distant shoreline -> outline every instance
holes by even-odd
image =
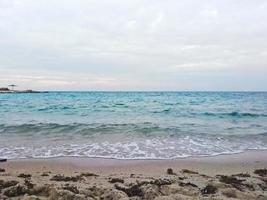
[[[0,94],[11,94],[26,93],[49,93],[46,91],[36,91],[30,90],[26,90],[24,91],[0,91]]]
[[[140,91],[131,91],[123,90],[119,91],[113,90],[115,91],[109,90],[81,90],[83,91],[75,90],[55,90],[37,91],[26,91],[28,90],[22,91],[1,91],[0,89],[0,93],[88,93],[88,92],[92,93],[96,92],[97,93],[267,93],[267,91],[146,91],[148,90]]]

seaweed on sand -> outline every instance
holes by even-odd
[[[267,176],[267,169],[257,169],[253,172],[256,174],[260,176],[265,177]]]
[[[218,190],[218,188],[213,185],[209,184],[201,190],[201,192],[203,195],[210,194],[215,194]]]
[[[58,175],[53,176],[50,180],[55,181],[59,181],[70,182],[68,181],[76,182],[82,180],[83,180],[82,176],[66,176],[58,174]]]

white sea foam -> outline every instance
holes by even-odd
[[[59,144],[51,142],[49,143],[43,143],[43,146],[37,143],[30,143],[26,146],[10,146],[0,147],[0,157],[12,159],[27,158],[41,158],[64,157],[98,157],[105,158],[128,159],[169,159],[182,158],[192,156],[212,156],[222,154],[232,154],[245,151],[245,150],[258,149],[267,149],[267,145],[259,141],[243,141],[237,140],[237,141],[222,139],[218,140],[198,139],[193,139],[187,136],[179,139],[168,138],[138,139],[134,141],[114,142],[112,143],[108,141],[88,143],[83,143],[77,144],[68,142]]]

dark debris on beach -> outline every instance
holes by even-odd
[[[20,178],[30,178],[31,176],[31,174],[26,174],[22,173],[17,176]]]
[[[67,176],[62,174],[44,173],[38,174],[44,180],[48,180],[41,184],[35,181],[36,175],[33,177],[28,174],[10,175],[9,180],[0,180],[0,199],[10,199],[14,198],[26,200],[34,200],[41,199],[58,200],[56,199],[67,200],[73,199],[80,200],[114,200],[118,199],[147,200],[159,200],[165,197],[168,199],[186,199],[190,200],[197,199],[226,199],[230,198],[245,199],[255,199],[262,200],[267,199],[266,193],[267,183],[263,170],[255,170],[255,174],[259,174],[259,177],[253,177],[248,173],[233,174],[229,176],[223,175],[218,175],[213,177],[204,175],[184,168],[181,172],[176,173],[168,168],[161,177],[147,177],[143,175],[137,176],[130,175],[122,177],[115,174],[106,177],[97,175],[89,172],[84,172],[79,175],[73,176]],[[24,178],[24,181],[20,179],[12,180],[12,176],[14,178]],[[96,180],[100,180],[101,184],[96,184]],[[166,176],[166,174],[172,176]]]
[[[68,182],[72,181],[70,182],[75,182],[83,180],[82,176],[78,175],[79,176],[66,176],[59,174],[57,175],[55,175],[49,180],[54,181],[59,181]]]
[[[256,174],[262,177],[267,177],[267,169],[257,169],[253,172]]]

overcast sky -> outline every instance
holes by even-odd
[[[42,90],[267,90],[267,0],[138,0],[0,0],[0,87],[13,83],[19,85],[21,90],[28,88]]]

